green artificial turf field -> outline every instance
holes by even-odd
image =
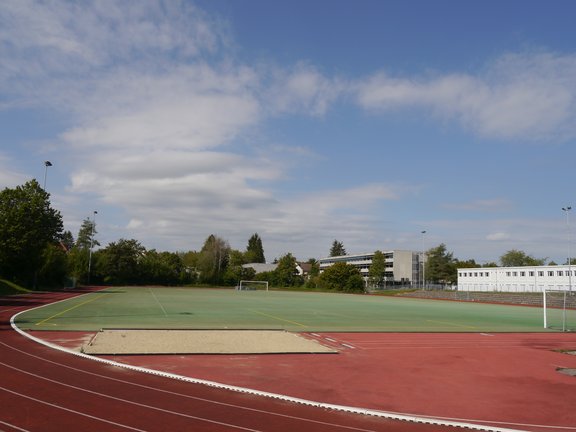
[[[99,330],[103,328],[238,329],[282,329],[299,332],[321,331],[428,332],[529,332],[552,331],[543,328],[543,313],[541,308],[364,295],[277,291],[236,291],[232,289],[214,289],[147,287],[124,287],[107,289],[79,296],[20,314],[15,322],[20,328],[31,330]],[[562,310],[552,310],[548,319],[556,331],[561,329]],[[570,311],[569,319],[574,320],[575,311]]]

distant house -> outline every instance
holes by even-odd
[[[308,279],[312,270],[312,264],[303,262],[299,262],[298,261],[297,266],[298,275],[302,276],[304,279]]]

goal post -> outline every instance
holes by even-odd
[[[241,280],[239,284],[236,288],[236,289],[240,291],[247,290],[255,290],[268,291],[268,281],[245,280]]]
[[[542,301],[543,311],[543,322],[544,328],[548,329],[566,331],[576,331],[576,322],[575,293],[566,290],[550,289],[542,289],[543,297]]]

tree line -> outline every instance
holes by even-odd
[[[265,280],[276,287],[301,287],[350,292],[363,292],[365,283],[358,269],[345,263],[335,263],[320,274],[318,262],[312,258],[305,263],[311,268],[305,278],[297,272],[299,264],[290,252],[275,260],[276,268],[272,271],[256,274],[255,269],[243,265],[251,263],[266,263],[261,237],[256,233],[251,235],[244,251],[232,249],[227,241],[214,234],[208,235],[200,251],[170,252],[147,249],[136,239],[119,239],[99,249],[96,223],[88,217],[84,220],[75,239],[70,231],[64,231],[61,213],[51,207],[50,196],[34,179],[22,185],[0,191],[0,277],[28,288],[59,287],[66,283],[118,285],[133,284],[186,285],[194,284],[235,286],[240,280]],[[474,260],[460,261],[442,244],[426,252],[426,281],[434,283],[456,283],[456,268],[479,267]],[[513,249],[500,258],[501,266],[543,265],[547,259],[537,259]],[[384,281],[386,269],[385,257],[381,251],[376,251],[369,273],[369,283],[376,286]],[[347,254],[342,242],[334,240],[329,252],[330,256],[342,256]],[[497,266],[494,262],[484,266]]]

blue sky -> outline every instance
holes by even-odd
[[[341,240],[350,254],[392,249],[427,249],[444,243],[456,258],[495,261],[508,250],[519,249],[535,257],[564,262],[570,246],[566,215],[560,208],[576,204],[572,188],[576,130],[576,3],[572,1],[423,1],[329,0],[279,2],[259,0],[40,2],[29,0],[5,0],[0,7],[0,188],[11,187],[36,177],[43,184],[46,160],[50,160],[46,188],[74,236],[83,220],[97,211],[98,240],[103,245],[121,238],[137,238],[145,247],[171,251],[198,250],[212,232],[227,240],[233,248],[243,250],[254,231],[261,236],[268,261],[289,252],[301,259],[326,257],[333,239]]]

